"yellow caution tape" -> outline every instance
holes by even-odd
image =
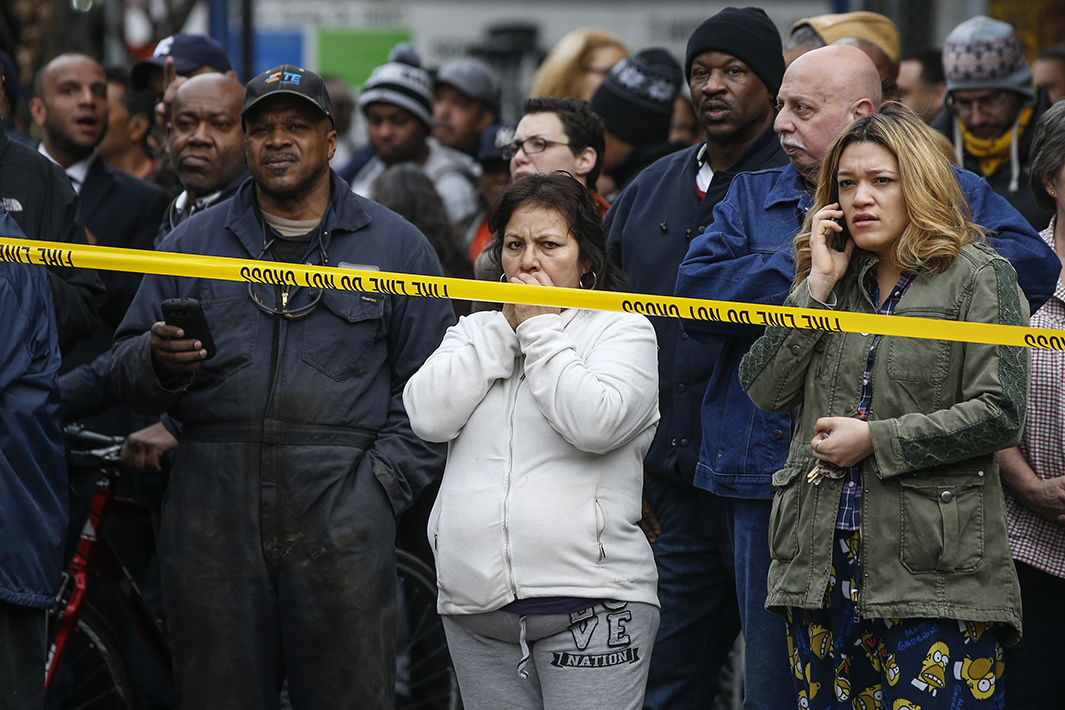
[[[992,324],[892,316],[603,291],[533,286],[377,271],[370,267],[338,268],[221,257],[55,243],[0,237],[0,261],[259,283],[401,295],[640,313],[645,315],[751,325],[775,325],[809,329],[1065,350],[1065,333],[1054,330]]]

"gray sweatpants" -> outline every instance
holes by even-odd
[[[659,622],[659,608],[645,603],[606,601],[587,610],[570,614],[521,616],[503,611],[472,615],[449,615],[442,618],[465,710],[638,710],[642,707],[651,653]]]

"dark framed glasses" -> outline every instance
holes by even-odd
[[[499,149],[505,161],[513,158],[519,150],[523,150],[526,155],[532,155],[544,152],[549,147],[553,145],[561,145],[572,146],[569,142],[552,141],[537,136],[514,142],[504,145]]]

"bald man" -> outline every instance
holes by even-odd
[[[715,208],[712,225],[693,241],[678,273],[677,296],[781,306],[795,278],[791,244],[811,204],[822,161],[836,138],[853,120],[881,109],[880,77],[874,64],[859,48],[832,45],[801,55],[788,67],[779,90],[774,128],[790,162],[787,166],[736,176],[726,199]],[[726,504],[747,650],[775,658],[775,674],[745,679],[745,683],[766,684],[796,682],[788,661],[784,619],[764,611],[770,556],[768,533],[773,494],[771,475],[784,467],[790,443],[790,417],[757,410],[740,386],[738,378],[739,361],[762,331],[763,327],[684,320],[685,333],[702,342],[722,344],[702,407],[703,440],[695,483],[719,495]],[[956,171],[976,222],[991,230],[995,247],[1014,264],[1033,310],[1051,297],[1061,265],[1017,211],[972,173]]]
[[[240,120],[245,93],[244,87],[228,74],[208,73],[191,77],[176,90],[172,105],[172,116],[168,137],[168,148],[174,168],[184,188],[167,209],[160,234],[160,238],[192,214],[228,198],[249,175],[246,168],[245,139]]]
[[[105,246],[144,249],[150,249],[167,202],[166,193],[160,188],[110,166],[101,158],[96,148],[105,135],[109,117],[106,74],[100,64],[88,55],[70,53],[57,56],[38,72],[30,105],[33,118],[44,130],[39,152],[64,170],[80,200],[81,217],[98,244]],[[99,274],[107,290],[107,296],[99,311],[105,325],[111,330],[120,322],[140,282],[140,274],[104,271]],[[97,332],[96,341],[84,346],[64,366],[89,362],[100,352],[110,349],[110,331]]]
[[[172,115],[168,133],[168,150],[174,168],[184,189],[168,206],[155,241],[156,245],[179,224],[195,213],[228,199],[250,175],[246,165],[245,137],[240,120],[245,94],[244,86],[228,73],[202,73],[191,77],[176,89],[171,105]],[[121,454],[122,462],[127,468],[138,471],[158,471],[163,454],[177,446],[178,442],[167,422],[161,421],[129,434]]]
[[[885,50],[875,43],[862,37],[847,37],[832,43],[836,45],[852,46],[860,50],[870,58],[876,67],[881,84],[882,101],[896,100],[898,96],[898,90],[897,79],[899,71],[899,63],[891,58]]]

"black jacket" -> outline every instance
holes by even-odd
[[[177,199],[186,191],[181,191],[169,204],[164,212],[163,217],[154,241],[155,248],[159,245],[163,238],[187,218],[179,213],[176,207]],[[250,172],[245,166],[222,190],[218,197],[211,202],[209,206],[217,205],[233,196],[241,185],[250,176]]]
[[[9,213],[30,239],[85,244],[86,238],[79,214],[79,200],[64,172],[57,166],[28,146],[15,142],[0,132],[0,199]],[[103,283],[95,270],[49,266],[49,276],[56,312],[60,349],[65,355],[79,341],[93,334],[100,320],[97,308],[103,303],[105,292]]]
[[[151,250],[158,227],[167,205],[167,195],[163,189],[109,165],[98,154],[90,165],[80,195],[82,220],[101,246]],[[118,271],[107,271],[99,274],[108,291],[105,303],[100,309],[100,315],[112,331],[120,323],[141,281],[141,274]]]
[[[100,277],[108,291],[99,309],[102,321],[89,338],[80,342],[64,356],[60,384],[64,405],[64,417],[66,421],[77,420],[92,430],[113,435],[124,435],[147,423],[142,417],[136,417],[124,406],[120,407],[110,383],[109,372],[110,352],[113,334],[134,296],[142,278],[141,273],[120,271],[100,271]],[[103,246],[151,250],[156,232],[167,203],[167,194],[160,188],[107,164],[97,155],[90,164],[80,195],[82,220],[99,245]]]

